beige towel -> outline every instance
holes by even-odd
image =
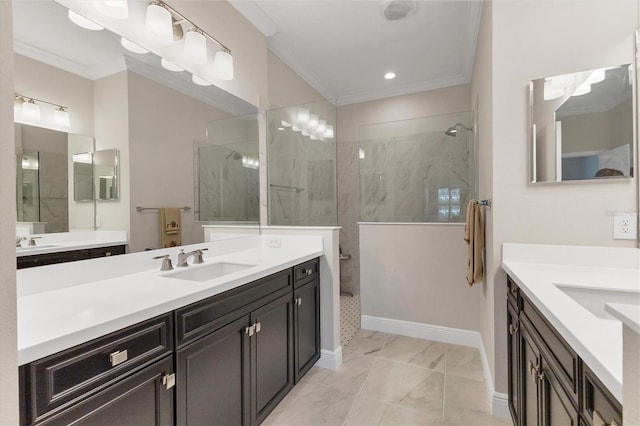
[[[164,248],[177,246],[181,245],[180,210],[179,208],[160,208],[160,232],[161,246]]]
[[[466,222],[464,239],[468,246],[468,264],[466,278],[469,285],[473,285],[473,283],[482,281],[483,277],[483,261],[484,239],[484,225],[480,203],[476,200],[471,200],[467,206]]]

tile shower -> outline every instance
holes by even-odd
[[[336,155],[335,128],[336,114],[335,106],[326,101],[267,111],[268,183],[268,208],[270,225],[294,226],[337,226]]]

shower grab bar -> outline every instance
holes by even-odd
[[[141,212],[147,210],[160,210],[160,208],[156,207],[141,207],[140,206],[136,207],[136,209],[137,212]],[[190,211],[191,209],[190,207],[186,206],[184,207],[180,207],[180,210],[186,211]]]
[[[305,190],[303,189],[305,188],[296,187],[281,185],[273,184],[269,184],[270,187],[278,189],[282,189],[295,190],[297,194],[298,193]]]

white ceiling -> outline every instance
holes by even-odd
[[[482,5],[480,0],[417,1],[417,11],[403,20],[387,21],[384,17],[380,0],[231,0],[232,5],[268,37],[268,47],[326,98],[341,104],[346,104],[451,86],[470,82]],[[392,80],[384,80],[383,75],[388,71],[394,71],[397,76]]]

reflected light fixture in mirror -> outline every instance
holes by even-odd
[[[192,76],[192,82],[197,85],[202,86],[208,86],[212,85],[212,83],[206,80],[201,78],[194,74]]]
[[[131,52],[141,54],[146,54],[150,51],[142,47],[137,44],[132,42],[126,38],[122,37],[121,40],[121,45],[126,49]]]
[[[104,29],[104,27],[85,17],[69,9],[68,14],[68,18],[75,24],[85,29],[95,31],[99,31]]]
[[[162,67],[170,71],[177,72],[181,72],[185,70],[181,67],[175,64],[174,63],[163,58],[161,58],[161,63]]]
[[[27,97],[19,94],[15,94],[14,99],[14,121],[22,123],[26,121],[39,126],[48,127],[47,122],[52,123],[55,128],[66,128],[70,127],[70,116],[67,107],[57,104],[39,99]],[[40,104],[45,105],[45,114],[43,116]]]

